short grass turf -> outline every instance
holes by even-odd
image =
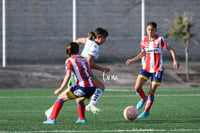
[[[155,101],[152,107],[150,116],[145,119],[137,119],[133,121],[124,120],[123,113],[124,108],[131,105],[135,106],[139,100],[139,98],[135,93],[133,89],[125,88],[127,89],[120,89],[112,88],[106,90],[98,105],[103,111],[100,115],[95,115],[90,112],[86,112],[86,118],[88,119],[88,123],[84,124],[77,124],[74,122],[78,119],[78,114],[76,104],[74,100],[65,102],[63,107],[58,116],[56,125],[43,125],[42,122],[47,119],[44,114],[45,110],[49,108],[56,100],[57,96],[53,94],[54,90],[52,89],[16,89],[0,90],[0,132],[97,132],[101,133],[110,132],[148,132],[194,132],[200,132],[200,88],[158,88],[155,97]],[[148,88],[144,88],[145,92],[148,93]],[[85,105],[89,104],[86,100]],[[142,110],[139,111],[141,114]]]

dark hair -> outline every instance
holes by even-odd
[[[108,31],[104,29],[99,27],[99,28],[96,29],[95,32],[96,37],[104,37],[104,38],[108,37]]]
[[[71,43],[67,44],[66,49],[66,53],[69,57],[74,54],[78,54],[79,52],[79,45],[75,42],[69,42]]]
[[[90,40],[94,40],[98,37],[104,37],[104,38],[108,37],[108,31],[102,28],[97,28],[94,33],[93,31],[88,32],[88,37]]]
[[[157,28],[157,24],[154,22],[151,22],[147,23],[147,26],[151,25],[153,28]]]

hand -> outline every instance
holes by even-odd
[[[180,65],[178,62],[174,62],[174,64],[173,64],[175,69],[178,69]]]
[[[130,59],[129,58],[126,62],[126,65],[130,65],[133,61]]]
[[[55,95],[59,95],[57,94],[63,89],[59,88],[55,90],[54,93]]]
[[[105,67],[104,68],[103,72],[107,73],[110,72],[110,69]]]

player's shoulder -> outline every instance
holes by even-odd
[[[69,59],[68,57],[65,61],[65,63],[67,63]]]
[[[141,41],[141,45],[145,45],[149,43],[149,41],[148,36],[144,36],[146,37],[143,37]]]
[[[90,41],[87,37],[87,40],[86,45],[90,47],[98,47],[99,46],[95,41],[91,40]]]
[[[168,45],[168,43],[166,39],[162,36],[159,36],[159,37],[162,41]]]
[[[76,55],[76,59],[74,59],[78,62],[87,62],[87,59],[80,55]]]
[[[144,40],[142,41],[148,40],[148,36],[144,36],[142,40]]]
[[[165,40],[165,38],[163,36],[157,35],[157,37],[163,40]]]
[[[66,66],[70,64],[69,61],[70,61],[68,57],[65,61],[65,66]]]
[[[156,38],[161,40],[166,41],[166,40],[163,36],[157,35],[157,37]]]
[[[76,55],[76,57],[79,59],[86,60],[88,60],[83,57],[84,56],[78,55]]]
[[[90,47],[92,49],[99,49],[99,45],[94,41],[92,41]]]
[[[72,62],[76,60],[77,56],[78,55],[74,55],[66,59],[66,63]]]

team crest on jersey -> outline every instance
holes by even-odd
[[[144,45],[149,46],[149,44],[148,40],[144,40]]]
[[[154,47],[159,47],[159,42],[160,41],[156,40],[154,42]]]

